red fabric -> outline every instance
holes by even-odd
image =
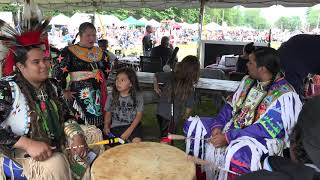
[[[16,36],[16,38],[20,45],[25,46],[36,45],[41,44],[41,42],[40,37],[42,32],[38,31],[34,31],[32,32],[28,32],[24,33],[19,36]]]
[[[5,64],[4,62],[3,71],[3,76],[7,76],[11,75],[11,74],[13,71],[13,67],[15,63],[14,62],[14,48],[10,48],[7,54],[6,55]]]
[[[105,105],[107,98],[107,91],[106,80],[103,72],[99,71],[100,74],[102,78],[101,83],[101,88],[102,100],[101,105],[102,103],[102,109],[104,112]]]
[[[201,167],[202,166],[198,165],[196,167],[196,176],[197,180],[206,180],[206,174],[204,170],[202,173]]]
[[[38,45],[42,43],[40,38],[42,32],[38,31],[34,31],[32,32],[28,32],[24,33],[19,36],[16,36],[16,39],[19,45],[23,46]],[[13,47],[11,48],[10,48],[8,53],[7,53],[4,65],[3,72],[3,76],[8,76],[12,74],[14,65],[15,64],[14,59],[14,54],[15,48]]]
[[[170,143],[173,141],[167,137],[163,137],[162,139],[161,137],[161,142]]]

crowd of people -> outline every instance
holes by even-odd
[[[19,31],[11,27],[5,22],[0,20],[0,29],[6,33],[1,34],[0,38],[9,50],[4,63],[4,77],[0,81],[0,177],[15,179],[90,179],[90,165],[108,146],[87,146],[106,139],[117,138],[128,143],[138,143],[143,141],[142,119],[144,108],[144,101],[136,72],[132,69],[127,67],[116,70],[115,81],[109,94],[107,88],[107,78],[112,69],[112,63],[115,59],[114,54],[107,52],[108,41],[102,39],[98,40],[100,48],[96,46],[98,29],[91,23],[87,22],[81,24],[74,39],[79,35],[79,42],[64,47],[54,62],[51,59],[46,31],[49,20],[32,16],[24,18],[20,23]],[[172,57],[163,56],[170,68],[167,72],[155,72],[153,87],[159,97],[156,112],[161,142],[171,144],[170,134],[177,133],[179,121],[185,120],[183,129],[187,138],[186,148],[188,154],[205,159],[209,164],[205,166],[207,179],[261,179],[271,177],[282,179],[320,179],[320,141],[317,133],[320,125],[318,108],[320,104],[319,96],[308,100],[302,98],[300,78],[287,78],[285,75],[290,73],[296,75],[297,71],[291,72],[292,68],[282,61],[282,57],[286,56],[286,50],[298,44],[288,42],[281,47],[279,51],[269,47],[255,48],[252,42],[246,45],[238,67],[245,75],[236,91],[228,97],[224,106],[215,117],[189,117],[195,105],[195,85],[200,79],[200,63],[197,57],[188,55],[179,62],[174,61],[174,52],[170,46],[170,36],[161,36],[161,44],[155,48],[153,37],[155,32],[151,26],[147,26],[145,35],[140,40],[145,56],[161,56],[165,52]],[[309,69],[304,67],[304,77],[307,72],[320,73],[317,65]],[[286,150],[290,148],[290,160],[281,157]],[[141,36],[141,32],[131,31],[133,36]],[[306,45],[319,39],[311,38],[308,42],[300,45]],[[295,62],[300,50],[291,60]],[[34,7],[29,1],[26,6]],[[39,11],[30,9],[31,14]],[[236,37],[233,31],[229,36]],[[115,30],[110,33],[119,33]],[[297,170],[302,173],[297,175]]]

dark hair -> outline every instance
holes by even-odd
[[[146,28],[146,30],[151,29],[153,27],[151,25],[147,25]]]
[[[99,41],[98,39],[98,45],[99,47],[103,46],[107,46],[108,44],[108,40],[104,39],[100,39]]]
[[[304,150],[303,141],[304,137],[303,132],[301,125],[301,123],[297,123],[294,128],[290,136],[290,143],[292,147],[293,145],[292,151],[296,159],[299,163],[304,163],[302,164],[308,163],[312,163],[311,159],[308,155],[305,149]]]
[[[163,36],[161,40],[161,45],[164,46],[169,46],[169,42],[170,40],[168,36]]]
[[[195,56],[189,55],[184,58],[181,62],[177,64],[174,74],[174,93],[175,97],[177,97],[182,100],[185,100],[191,95],[194,88],[194,84],[198,82],[200,75],[200,64],[198,58]],[[172,87],[168,88],[171,89]]]
[[[259,48],[253,51],[254,56],[255,55],[257,67],[266,67],[270,73],[274,76],[278,73],[280,72],[280,58],[277,51],[275,49],[268,47],[261,47],[263,48]]]
[[[138,91],[140,91],[139,83],[138,80],[137,76],[135,72],[132,68],[130,68],[124,67],[126,68],[122,68],[118,70],[117,69],[116,77],[120,74],[126,74],[128,78],[132,85],[131,89],[129,91],[131,98],[132,98],[134,107],[136,107],[137,102],[136,101],[136,95]],[[120,93],[117,89],[116,87],[116,83],[115,82],[113,86],[112,97],[112,108],[115,108],[119,106],[120,104],[119,99]]]
[[[14,51],[14,62],[17,63],[25,64],[26,60],[28,59],[27,54],[30,50],[38,48],[40,49],[40,45],[33,45],[31,46],[25,46],[27,47],[21,46],[16,46],[16,47]]]
[[[79,34],[81,37],[83,33],[88,29],[94,29],[96,32],[96,29],[94,25],[92,23],[88,22],[86,22],[82,23],[79,27],[79,31],[76,35],[73,41],[72,40],[72,44],[74,44]]]
[[[254,42],[253,42],[246,44],[243,49],[246,54],[247,52],[248,56],[250,54],[256,49],[254,45]]]

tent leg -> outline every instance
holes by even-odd
[[[203,21],[204,17],[205,0],[200,0],[200,7],[199,20],[198,35],[198,45],[197,52],[197,56],[200,60],[200,50],[201,46],[202,34]],[[201,64],[202,69],[204,65],[203,66],[203,62],[200,62]]]

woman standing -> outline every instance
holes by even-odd
[[[103,130],[103,107],[106,100],[106,90],[104,73],[108,64],[107,58],[99,47],[95,47],[94,44],[96,41],[96,30],[93,24],[88,22],[80,24],[79,30],[80,42],[76,44],[64,48],[58,58],[58,60],[53,69],[53,77],[57,79],[64,91],[64,96],[69,102],[72,107],[78,122],[82,124],[87,124],[94,125]],[[68,89],[66,79],[69,74],[70,76],[70,84]]]

